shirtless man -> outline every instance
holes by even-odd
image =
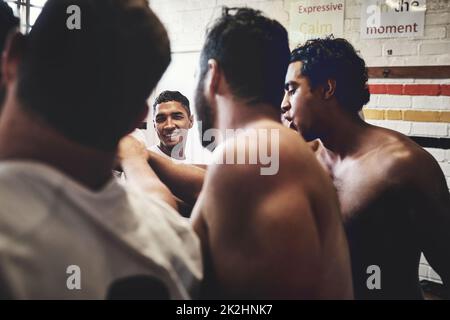
[[[369,100],[365,62],[356,53],[353,47],[344,39],[327,39],[311,40],[293,51],[287,74],[285,87],[286,93],[282,105],[285,120],[308,141],[312,141],[317,157],[332,177],[337,190],[350,247],[355,297],[361,299],[421,299],[422,295],[418,281],[418,267],[421,251],[440,276],[447,288],[450,280],[450,205],[449,195],[442,171],[432,156],[405,136],[397,132],[369,125],[359,118],[358,112]],[[366,280],[375,272],[369,266],[379,266],[381,290],[377,288],[370,290]]]
[[[347,244],[338,209],[338,201],[330,180],[322,169],[304,140],[281,125],[277,106],[283,95],[284,74],[289,62],[287,31],[277,22],[264,17],[261,13],[247,8],[231,9],[225,8],[223,14],[209,30],[200,60],[200,77],[197,88],[196,99],[197,114],[202,122],[202,138],[208,129],[215,128],[222,132],[226,129],[240,129],[235,138],[226,140],[217,147],[214,153],[215,163],[208,167],[202,191],[194,209],[193,219],[194,227],[200,236],[204,250],[206,281],[204,297],[241,298],[268,298],[349,299],[353,297],[350,265]],[[250,143],[243,150],[237,145],[258,129],[275,130],[279,135],[279,169],[276,175],[261,175],[262,164],[217,164],[228,154],[241,152],[258,154],[260,146]],[[271,139],[267,144],[269,150],[276,141]]]
[[[352,299],[353,294],[348,247],[340,216],[338,201],[330,179],[322,169],[305,141],[293,132],[281,125],[277,104],[282,100],[284,77],[289,61],[289,50],[286,30],[277,22],[263,17],[259,12],[249,9],[225,9],[223,15],[210,30],[201,55],[200,74],[196,97],[196,112],[202,123],[202,138],[212,127],[221,131],[228,129],[240,129],[235,137],[224,141],[215,150],[213,164],[209,166],[203,183],[203,173],[180,169],[170,174],[167,166],[161,164],[161,171],[166,171],[166,179],[175,182],[175,177],[204,186],[195,205],[192,221],[202,243],[205,266],[204,298],[263,298]],[[259,129],[278,132],[279,138],[279,165],[277,175],[261,175],[263,164],[218,164],[231,153],[259,154],[260,144],[244,143],[245,149],[240,149],[240,143]],[[268,151],[277,142],[270,139],[267,143]]]

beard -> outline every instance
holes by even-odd
[[[205,132],[213,128],[214,118],[212,113],[212,109],[205,96],[203,92],[204,88],[204,81],[205,75],[202,75],[199,80],[195,92],[195,108],[197,117],[199,122],[200,122],[198,126],[201,143],[203,147],[208,149],[210,151],[215,148],[211,147],[215,144],[211,144],[211,141],[204,140]]]

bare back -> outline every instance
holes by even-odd
[[[353,298],[349,253],[339,211],[337,198],[330,179],[322,169],[306,143],[295,133],[275,122],[263,120],[249,124],[244,130],[273,129],[279,131],[279,169],[276,175],[261,175],[261,164],[236,164],[212,165],[208,170],[203,188],[194,211],[194,225],[202,240],[205,257],[206,290],[205,297],[236,298],[268,298],[349,299]],[[236,142],[227,141],[215,154],[216,158],[228,152],[237,150]],[[254,151],[252,146],[246,146],[246,152]],[[237,137],[245,139],[246,132]]]

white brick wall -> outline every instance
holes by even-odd
[[[449,134],[448,130],[449,128],[447,123],[436,123],[416,122],[412,122],[411,135],[417,136],[434,137],[447,137]]]
[[[412,107],[413,109],[424,110],[450,110],[450,96],[413,96],[412,99]]]
[[[420,259],[419,272],[419,276],[420,280],[424,280],[423,279],[435,282],[442,283],[442,281],[438,274],[430,267],[424,255],[422,254]]]
[[[356,48],[366,60],[369,66],[402,65],[431,65],[446,62],[450,64],[449,54],[450,50],[450,6],[448,0],[427,0],[428,9],[425,18],[424,36],[410,39],[385,39],[363,40],[359,36],[361,0],[345,0],[345,6],[344,37],[351,41]],[[249,6],[263,11],[269,16],[278,20],[288,29],[289,25],[289,12],[290,4],[296,0],[151,0],[151,6],[162,19],[169,30],[174,51],[183,51],[200,50],[205,32],[205,26],[220,14],[221,5],[234,6]],[[387,50],[392,49],[392,55],[388,57]],[[292,47],[298,44],[291,43]]]
[[[411,108],[411,102],[412,100],[410,96],[390,95],[379,95],[378,98],[378,103],[379,107],[385,108],[402,109]]]
[[[439,164],[443,172],[446,177],[447,185],[450,191],[450,150],[446,150],[430,148],[426,148],[426,149],[436,160]]]
[[[437,111],[442,110],[450,110],[450,96],[415,96],[379,94],[371,94],[370,101],[366,106],[370,108],[385,108],[402,109],[427,110],[433,110]]]

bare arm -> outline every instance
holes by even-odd
[[[148,162],[153,169],[164,184],[168,186],[172,193],[189,205],[193,206],[196,202],[202,188],[206,170],[196,165],[178,164],[162,156],[150,151],[148,154]]]
[[[143,144],[131,136],[127,136],[121,140],[119,147],[118,157],[124,172],[129,182],[132,183],[147,193],[162,200],[177,210],[177,204],[169,189],[160,181],[158,177],[148,164],[147,161],[147,152]]]

